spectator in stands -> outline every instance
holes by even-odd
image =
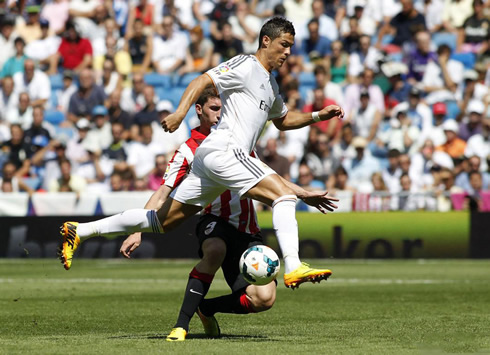
[[[284,101],[289,111],[301,111],[304,106],[304,102],[300,92],[299,91],[300,83],[295,77],[291,76],[290,77],[282,81],[281,90],[284,94]]]
[[[470,194],[470,195],[474,193],[471,183],[471,173],[476,172],[481,172],[481,161],[480,156],[474,155],[468,158],[463,171],[459,174],[457,176],[455,180],[455,185]],[[487,187],[490,183],[490,174],[487,172],[482,172],[481,177],[483,185]]]
[[[399,163],[402,173],[409,173],[411,166],[411,159],[409,155],[407,154],[400,154]]]
[[[284,0],[283,4],[286,11],[286,17],[294,24],[295,28],[299,28],[303,24],[307,23],[313,16],[312,5],[313,0]]]
[[[17,93],[26,92],[29,94],[31,106],[44,106],[50,97],[51,95],[51,84],[47,75],[40,70],[35,68],[35,62],[31,59],[26,59],[24,63],[24,73],[18,72],[13,76],[14,84],[14,89]]]
[[[121,87],[122,83],[120,74],[116,70],[114,61],[112,59],[106,58],[103,63],[102,72],[101,76],[97,82],[97,86],[98,85],[103,88],[106,95],[110,95],[113,92]]]
[[[338,84],[342,85],[346,83],[347,79],[348,70],[349,64],[349,55],[344,51],[343,45],[341,41],[338,40],[331,43],[331,52],[330,56],[326,60],[326,62],[331,74],[331,81]]]
[[[57,51],[59,47],[61,40],[60,38],[56,36],[53,32],[49,30],[49,22],[44,19],[40,20],[41,35],[39,39],[32,41],[26,46],[25,50],[25,54],[30,58],[36,60],[39,64],[42,70],[47,70],[50,63],[50,59]]]
[[[187,38],[184,34],[173,29],[174,23],[173,17],[168,15],[163,17],[162,26],[162,35],[153,37],[153,45],[152,60],[153,66],[158,73],[165,74],[170,74],[177,70],[180,66],[184,64],[186,52],[185,52],[188,42]]]
[[[356,189],[349,184],[349,178],[346,170],[343,166],[339,166],[335,171],[329,178],[327,182],[327,189],[331,194],[335,196],[338,191],[350,191],[354,192]]]
[[[29,171],[31,164],[30,160],[31,156],[31,151],[29,146],[24,141],[24,131],[19,124],[12,124],[10,127],[11,140],[4,142],[0,145],[0,150],[3,156],[3,160],[10,161],[15,165],[16,171],[15,175],[21,176],[25,176]]]
[[[69,105],[70,100],[73,94],[78,90],[77,86],[74,81],[74,73],[70,70],[64,70],[63,73],[63,87],[59,90],[55,91],[55,95],[57,96],[57,110],[61,111],[66,115],[68,111]]]
[[[463,190],[454,185],[454,174],[451,170],[446,168],[442,168],[440,174],[440,181],[439,185],[434,187],[436,198],[436,207],[437,211],[441,212],[445,212],[450,211],[452,207],[452,203],[450,197],[451,193],[459,193]]]
[[[465,20],[462,26],[457,29],[458,33],[458,37],[457,50],[458,52],[475,53],[475,54],[480,53],[483,48],[485,41],[490,35],[490,19],[484,15],[484,3],[480,0],[475,0],[473,3],[473,14]]]
[[[490,157],[490,118],[483,119],[482,132],[474,135],[468,140],[467,145],[465,151],[465,156],[471,156],[475,155],[479,156],[482,162],[481,169],[483,171],[488,171],[489,166],[487,162],[488,157]]]
[[[346,12],[347,17],[343,19],[340,25],[341,33],[345,33],[349,30],[345,27],[348,25],[351,18],[355,18],[357,20],[360,32],[369,36],[375,35],[378,25],[382,19],[382,10],[388,6],[387,1],[384,1],[384,4],[379,4],[383,1],[368,1],[348,0]],[[385,22],[389,22],[389,18],[387,18]]]
[[[131,115],[132,115],[140,111],[144,108],[146,104],[143,91],[144,91],[145,85],[144,77],[142,73],[137,72],[133,74],[132,81],[132,87],[128,87],[124,88],[121,94],[121,99],[120,104],[122,109],[126,111]]]
[[[27,58],[24,52],[25,44],[26,46],[24,39],[21,37],[17,37],[14,41],[15,51],[15,55],[9,58],[1,68],[0,79],[2,79],[7,76],[12,76],[19,72],[24,72],[24,62]]]
[[[112,166],[116,165],[116,164],[125,162],[127,158],[126,148],[125,131],[124,126],[119,122],[113,122],[111,125],[112,141],[108,147],[103,150],[103,158],[109,161]]]
[[[72,174],[72,169],[71,162],[67,159],[62,159],[59,163],[61,173],[61,177],[59,179],[55,179],[50,182],[48,190],[50,192],[75,192],[79,194],[85,191],[87,183],[86,183],[85,179],[79,176]]]
[[[68,141],[66,147],[66,157],[76,166],[79,164],[86,162],[89,158],[85,143],[84,142],[91,128],[91,122],[86,118],[81,118],[76,122],[75,126],[77,130],[73,138]]]
[[[477,134],[481,134],[482,132],[483,115],[485,107],[481,101],[473,100],[469,102],[466,110],[468,114],[468,116],[464,118],[462,123],[459,125],[459,129],[458,136],[465,141],[467,141],[473,136]]]
[[[464,67],[462,63],[450,58],[451,54],[451,48],[447,45],[444,44],[439,46],[437,51],[438,57],[438,62],[430,62],[427,64],[425,73],[422,80],[424,91],[428,93],[426,99],[427,103],[431,104],[435,102],[453,100],[457,99],[457,93],[458,89],[461,90],[460,85],[463,83]]]
[[[363,34],[361,29],[360,29],[358,20],[356,16],[351,16],[348,20],[348,25],[345,25],[345,18],[342,23],[343,25],[344,31],[341,36],[340,36],[348,53],[353,53],[359,49],[359,39]]]
[[[144,25],[142,19],[135,19],[133,26],[133,31],[132,36],[128,38],[124,45],[124,49],[130,54],[132,63],[132,72],[140,72],[144,73],[148,71],[151,64],[152,53],[153,49],[153,40],[152,36],[144,34]]]
[[[402,111],[406,112],[407,116],[410,120],[412,125],[416,127],[421,131],[426,129],[432,126],[432,113],[429,107],[421,98],[421,92],[416,87],[412,87],[410,90],[408,102],[403,102],[394,107],[392,111],[393,115],[397,112]]]
[[[26,6],[27,18],[27,22],[21,21],[17,22],[16,27],[16,31],[25,41],[28,44],[33,41],[41,38],[41,32],[42,34],[40,23],[40,14],[41,6],[37,5],[32,5]]]
[[[356,136],[361,136],[367,139],[368,142],[370,142],[376,137],[378,130],[382,117],[381,112],[377,110],[374,104],[370,102],[370,96],[368,90],[363,89],[360,94],[360,107],[356,108],[350,115],[350,119]]]
[[[232,28],[229,22],[224,22],[226,23],[221,24],[219,28],[222,35],[220,39],[215,41],[215,48],[212,62],[212,66],[217,66],[220,62],[224,62],[239,54],[243,53],[243,46],[241,41],[234,37],[232,32]]]
[[[364,34],[359,37],[359,49],[350,54],[349,61],[349,70],[348,74],[353,82],[355,78],[357,78],[367,67],[375,72],[379,70],[378,62],[381,58],[381,53],[373,46],[371,46],[371,37]]]
[[[98,105],[93,108],[91,115],[93,124],[84,142],[86,150],[90,152],[94,152],[98,157],[103,149],[105,149],[111,144],[112,140],[111,125],[109,122],[108,111],[106,107],[102,105]]]
[[[40,106],[34,106],[33,109],[33,121],[31,127],[24,132],[24,139],[25,143],[29,145],[32,144],[35,137],[45,137],[48,142],[50,141],[55,132],[54,127],[49,123],[44,121],[44,109]]]
[[[388,62],[381,65],[381,72],[388,78],[390,86],[386,95],[387,109],[389,109],[397,105],[397,104],[408,100],[409,92],[411,87],[402,75],[408,74],[408,67],[404,63],[396,62]],[[389,115],[389,112],[386,113]]]
[[[310,20],[308,24],[308,36],[302,41],[301,54],[309,59],[312,63],[318,62],[322,62],[325,57],[330,53],[330,49],[331,43],[329,39],[319,34],[319,20],[315,19]]]
[[[117,171],[115,171],[111,174],[110,179],[110,188],[112,192],[120,192],[126,190],[124,189],[123,178],[121,172]]]
[[[93,71],[90,69],[85,69],[81,71],[79,78],[79,90],[73,94],[70,99],[67,118],[72,123],[76,123],[80,117],[89,117],[91,114],[94,107],[99,105],[103,105],[106,97],[102,88],[96,85]]]
[[[262,22],[256,15],[251,13],[250,6],[247,1],[239,1],[236,5],[236,13],[229,17],[228,21],[232,27],[232,34],[241,41],[244,49],[244,53],[249,54],[255,53],[258,47],[258,38]]]
[[[328,137],[325,133],[320,132],[317,137],[315,142],[311,149],[311,151],[306,154],[304,159],[312,171],[315,179],[326,182],[328,180],[329,176],[333,174],[339,163],[332,155]]]
[[[286,180],[290,180],[290,163],[287,158],[279,154],[277,150],[277,141],[273,138],[269,138],[266,143],[266,145],[262,151],[261,155],[261,159],[278,174]]]
[[[142,139],[140,130],[142,125],[152,125],[153,122],[160,122],[159,119],[158,113],[156,109],[156,99],[154,89],[151,85],[145,85],[143,92],[145,102],[145,106],[142,110],[135,114],[132,124],[131,131],[131,139],[137,141],[141,141]]]
[[[337,103],[330,99],[325,97],[324,89],[318,86],[313,92],[313,102],[304,106],[303,108],[303,112],[312,112],[319,111],[326,107],[330,105],[334,105]],[[332,139],[336,137],[340,131],[342,124],[341,120],[330,120],[328,121],[324,121],[313,124],[313,126],[319,127],[321,131],[327,134],[328,139]]]
[[[420,145],[428,139],[432,140],[435,146],[438,146],[444,144],[446,140],[446,137],[444,133],[443,124],[446,117],[447,111],[446,105],[442,101],[434,104],[432,108],[433,118],[433,125],[424,128],[420,136]]]
[[[85,190],[96,193],[107,192],[109,189],[108,185],[104,184],[106,176],[102,168],[101,159],[101,151],[96,149],[92,146],[87,148],[87,150],[89,159],[73,168],[72,171],[73,175],[77,176],[85,180],[86,184]]]
[[[104,65],[106,60],[113,61],[115,70],[118,73],[122,80],[126,80],[127,76],[131,73],[132,67],[131,58],[129,54],[124,50],[120,49],[117,39],[113,36],[109,35],[100,40],[104,42],[105,49],[102,52],[94,57],[93,69],[96,73],[97,77],[99,78],[103,72]]]
[[[443,26],[446,31],[451,32],[457,33],[458,29],[464,25],[465,20],[471,16],[473,10],[472,7],[473,0],[444,0],[443,22]]]
[[[374,172],[371,178],[372,191],[369,195],[368,204],[368,211],[388,211],[390,208],[390,198],[388,189],[385,183],[381,172]]]
[[[356,187],[359,191],[369,191],[371,184],[371,177],[373,173],[381,170],[380,164],[376,158],[372,157],[366,149],[368,143],[366,139],[357,135],[352,141],[352,145],[356,152],[356,157],[352,159],[347,159],[342,162],[343,167],[345,168],[349,176],[349,184]]]
[[[16,174],[16,166],[12,161],[8,161],[2,165],[2,174],[0,178],[0,187],[1,185],[0,191],[4,193],[11,192],[9,193],[15,192],[19,192],[23,191],[28,193],[30,195],[34,194],[34,190],[27,185],[22,178],[22,177]]]
[[[329,70],[325,66],[321,65],[317,65],[314,69],[315,80],[316,82],[316,87],[323,88],[325,97],[334,101],[337,105],[342,106],[344,101],[343,91],[341,86],[331,81],[331,74]],[[307,101],[310,102],[313,100],[313,92],[309,92]]]
[[[381,114],[384,114],[385,109],[384,102],[384,97],[382,92],[379,86],[373,84],[374,72],[370,69],[365,69],[361,74],[361,79],[360,83],[356,83],[348,85],[346,89],[345,95],[344,110],[346,114],[346,118],[349,119],[354,110],[360,107],[360,97],[361,91],[368,90],[370,103],[372,103]]]
[[[166,157],[162,154],[158,154],[155,158],[155,165],[153,171],[149,174],[148,179],[148,188],[151,190],[156,191],[161,185],[163,177],[166,171],[167,165],[168,163]]]
[[[31,125],[33,120],[32,113],[32,108],[30,104],[30,99],[28,93],[23,92],[15,96],[18,97],[18,105],[12,108],[8,111],[6,115],[7,121],[11,124],[16,124],[21,125],[23,129],[28,129]]]
[[[425,31],[419,31],[415,36],[415,47],[408,57],[408,65],[409,71],[408,76],[408,80],[411,85],[415,85],[422,80],[428,63],[431,61],[437,62],[438,60],[436,53],[431,50],[431,38],[429,32]]]
[[[74,23],[69,21],[65,27],[66,29],[59,47],[57,53],[51,57],[50,62],[49,74],[55,74],[56,72],[61,59],[61,68],[64,70],[68,69],[80,74],[84,69],[89,68],[92,64],[93,51],[92,46],[89,40],[81,37]]]
[[[486,185],[483,181],[482,174],[478,171],[473,171],[469,174],[469,178],[471,189],[470,191],[465,191],[469,193],[469,206],[471,210],[476,210],[481,211],[483,206],[482,197],[482,192],[489,190],[489,185],[487,181]]]
[[[334,41],[338,39],[338,30],[334,20],[325,13],[324,1],[320,0],[313,0],[311,7],[313,15],[312,19],[318,20],[319,26],[319,32],[320,36],[326,37],[330,42]],[[306,33],[307,29],[307,23],[304,23],[301,27],[302,32]]]
[[[424,207],[424,199],[419,195],[419,191],[416,187],[412,185],[412,181],[408,174],[403,173],[400,178],[400,182],[401,190],[399,193],[399,195],[392,198],[392,209],[400,211],[415,211]]]
[[[41,22],[44,18],[49,24],[50,30],[52,30],[55,34],[60,35],[62,34],[65,28],[65,24],[69,17],[69,1],[65,0],[54,0],[48,3],[45,3],[41,11]]]
[[[436,33],[443,30],[443,21],[442,21],[444,6],[444,0],[425,0],[424,12],[426,25],[430,33]]]
[[[400,185],[399,183],[402,172],[400,165],[400,157],[401,155],[399,151],[395,149],[390,149],[388,152],[388,167],[384,168],[382,172],[382,177],[390,193],[397,193],[400,189]],[[408,168],[406,171],[408,172]]]
[[[445,152],[454,159],[461,158],[464,154],[466,146],[466,142],[458,137],[459,127],[456,121],[452,119],[444,121],[443,126],[444,132],[446,136],[446,142],[436,148],[439,151]]]
[[[0,48],[2,48],[2,51],[0,51],[0,67],[1,69],[7,60],[7,59],[15,55],[16,51],[15,50],[14,40],[19,36],[14,30],[15,21],[15,17],[9,14],[4,16],[0,24]]]
[[[214,8],[209,15],[210,25],[210,33],[213,40],[216,44],[216,42],[224,39],[224,28],[222,27],[224,23],[229,23],[229,19],[236,11],[236,6],[235,2],[227,0],[217,0],[215,4]],[[230,26],[230,32],[231,30],[231,24]]]
[[[12,77],[4,77],[0,82],[1,83],[0,100],[0,117],[4,120],[7,116],[7,112],[15,108],[18,104],[18,95],[14,93],[14,83]]]
[[[381,49],[381,44],[384,36],[387,34],[393,35],[393,39],[390,43],[401,48],[406,44],[409,45],[416,33],[420,31],[426,30],[425,17],[416,10],[413,4],[413,0],[401,0],[402,10],[387,23],[383,25],[378,33],[377,47]]]
[[[284,17],[286,11],[282,4],[283,0],[262,0],[258,1],[251,1],[251,11],[257,16],[263,19],[266,19],[275,15],[277,15],[276,7],[282,7],[283,11],[282,12]]]
[[[166,152],[164,145],[159,141],[152,140],[153,134],[152,124],[147,123],[140,125],[141,138],[140,142],[135,141],[130,144],[127,151],[128,157],[127,162],[134,170],[137,177],[143,177],[148,175],[153,170],[156,155],[161,154],[165,154]]]
[[[185,64],[179,71],[180,75],[192,72],[204,72],[211,68],[214,45],[209,39],[204,37],[203,29],[199,26],[196,26],[190,30],[190,42],[186,50],[186,55]]]
[[[129,138],[129,131],[131,127],[133,120],[132,116],[126,111],[122,109],[120,104],[121,100],[121,91],[122,90],[118,89],[113,91],[108,100],[109,104],[108,110],[109,114],[109,119],[111,123],[120,123],[124,128],[124,137],[125,139]]]
[[[332,153],[335,159],[336,159],[342,163],[345,159],[353,159],[356,155],[356,151],[352,145],[352,141],[354,136],[352,126],[350,123],[346,123],[341,127],[340,141],[335,143],[332,148]]]
[[[146,27],[146,32],[150,32],[153,25],[154,17],[154,5],[150,1],[144,0],[140,0],[136,2],[130,7],[128,19],[127,23],[127,27],[126,38],[128,39],[132,37],[134,33],[134,23],[139,20],[143,26]]]
[[[435,150],[432,140],[427,139],[417,153],[413,155],[411,163],[408,172],[412,180],[418,188],[421,188],[432,182],[431,169],[435,166],[453,169],[454,165],[453,161],[447,153],[439,150]],[[403,163],[401,157],[400,160],[402,170],[405,174],[407,164]]]

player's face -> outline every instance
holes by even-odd
[[[221,100],[218,98],[209,98],[207,102],[203,105],[202,109],[201,124],[206,126],[211,127],[218,123],[220,117],[222,104],[221,106]]]
[[[289,33],[282,33],[279,37],[273,40],[270,44],[268,53],[269,55],[269,61],[272,65],[273,69],[276,69],[281,67],[287,59],[291,52],[291,48],[294,43],[294,36]]]

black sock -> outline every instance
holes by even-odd
[[[175,328],[180,327],[188,331],[190,321],[195,312],[207,293],[210,287],[213,275],[199,273],[196,269],[193,269],[189,277],[183,301]]]
[[[204,299],[201,304],[200,308],[203,314],[207,316],[211,316],[217,313],[223,313],[246,314],[250,313],[255,311],[251,308],[250,302],[246,299],[246,295],[244,291],[239,291],[231,294],[210,299]]]

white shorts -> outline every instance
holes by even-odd
[[[190,173],[184,180],[170,195],[173,199],[185,204],[195,205],[205,207],[226,190],[230,190],[237,193],[241,197],[249,190],[267,176],[277,173],[258,159],[252,157],[240,148],[231,148],[225,151],[212,150],[203,148],[205,149],[197,149]]]

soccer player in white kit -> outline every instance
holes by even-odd
[[[235,57],[193,80],[184,93],[176,112],[166,117],[162,122],[162,127],[167,131],[173,132],[179,127],[191,106],[210,83],[215,86],[221,98],[222,104],[221,121],[196,151],[192,169],[187,178],[176,188],[158,211],[141,209],[128,210],[120,214],[89,223],[66,222],[60,227],[63,238],[62,259],[65,269],[70,269],[74,252],[82,239],[100,235],[108,237],[139,232],[156,232],[163,233],[175,227],[188,217],[194,215],[226,190],[234,191],[244,198],[251,198],[267,204],[272,207],[274,229],[282,252],[285,267],[284,282],[287,287],[297,287],[304,282],[316,282],[331,276],[331,270],[315,269],[300,261],[298,231],[295,215],[296,196],[303,196],[293,185],[282,180],[275,172],[262,162],[249,156],[267,120],[271,120],[279,130],[297,129],[322,120],[343,119],[344,112],[339,106],[331,105],[318,112],[308,113],[288,112],[279,93],[278,86],[271,72],[281,66],[290,54],[295,34],[293,25],[284,18],[275,17],[262,26],[259,40],[260,46],[255,55],[244,55]],[[132,242],[129,237],[121,248],[130,248]],[[324,198],[326,207],[329,200],[325,194],[318,199]]]

